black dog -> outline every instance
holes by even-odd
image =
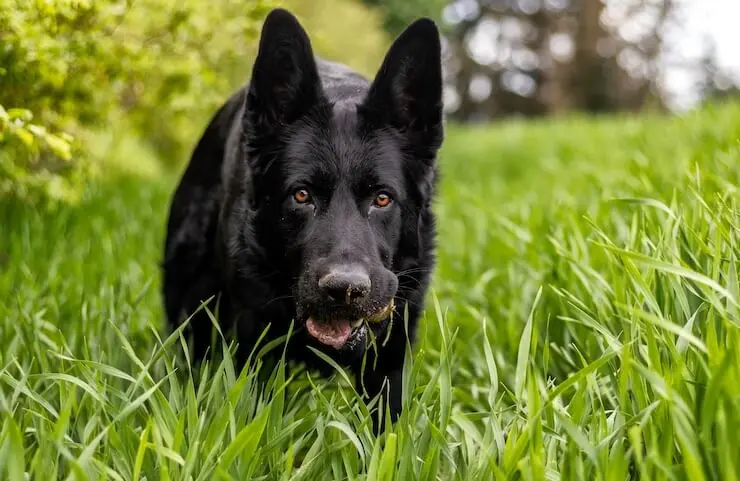
[[[287,353],[295,361],[310,363],[317,360],[307,345],[321,350],[358,375],[358,390],[374,398],[389,386],[388,407],[394,422],[401,412],[401,378],[407,337],[412,342],[434,264],[435,220],[431,207],[437,176],[436,156],[443,139],[442,87],[439,32],[432,20],[419,19],[394,41],[373,83],[344,66],[316,59],[307,34],[292,13],[276,8],[265,20],[250,83],[231,97],[214,116],[196,147],[172,201],[166,239],[163,292],[169,324],[176,326],[212,296],[220,324],[234,331],[239,342],[238,361],[244,362],[267,324],[272,338],[286,334],[293,320],[297,329]],[[190,320],[195,361],[202,359],[210,345],[211,321],[202,310]]]

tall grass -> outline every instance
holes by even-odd
[[[374,438],[366,409],[341,369],[331,380],[286,365],[266,366],[265,390],[259,390],[260,355],[243,372],[236,372],[228,355],[193,372],[183,360],[181,338],[163,332],[158,271],[167,203],[175,178],[115,177],[92,187],[88,200],[79,207],[40,213],[5,201],[0,211],[0,479],[225,480],[263,479],[620,480],[739,480],[740,386],[740,195],[740,106],[709,108],[681,119],[645,118],[577,119],[450,130],[442,158],[444,179],[437,206],[440,217],[440,260],[417,347],[412,350],[404,377],[405,414],[378,439]]]

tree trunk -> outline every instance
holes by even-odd
[[[609,92],[610,88],[609,78],[607,78],[605,60],[598,54],[598,44],[600,39],[606,35],[600,22],[600,18],[604,8],[602,0],[580,0],[576,33],[574,41],[575,45],[575,55],[572,63],[570,89],[572,98],[577,109],[589,112],[604,112],[612,109]]]

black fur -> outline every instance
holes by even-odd
[[[214,116],[196,147],[172,199],[165,249],[163,296],[169,324],[174,328],[211,296],[218,300],[218,322],[235,333],[239,343],[238,358],[242,363],[269,322],[269,337],[283,336],[294,319],[298,330],[287,351],[292,360],[316,365],[316,358],[305,346],[314,346],[353,370],[371,398],[381,393],[384,381],[388,380],[390,413],[394,422],[401,411],[401,378],[407,337],[403,317],[408,309],[409,339],[413,340],[434,264],[435,220],[431,207],[437,176],[436,156],[443,139],[440,46],[438,30],[430,19],[418,20],[396,39],[372,83],[344,66],[314,58],[309,37],[292,14],[277,8],[266,17],[250,83],[233,95]],[[341,349],[325,345],[306,333],[309,316],[319,323],[370,317],[393,300],[395,305],[394,323],[385,319],[354,330]],[[201,360],[210,346],[211,322],[203,310],[190,321],[194,361]],[[378,340],[378,351],[367,347],[370,329]],[[381,194],[390,196],[391,204],[383,208]],[[365,372],[360,372],[364,353],[368,353]]]

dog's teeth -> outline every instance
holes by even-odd
[[[352,322],[352,327],[355,328],[359,327],[363,323],[364,319],[359,319],[357,320]]]

